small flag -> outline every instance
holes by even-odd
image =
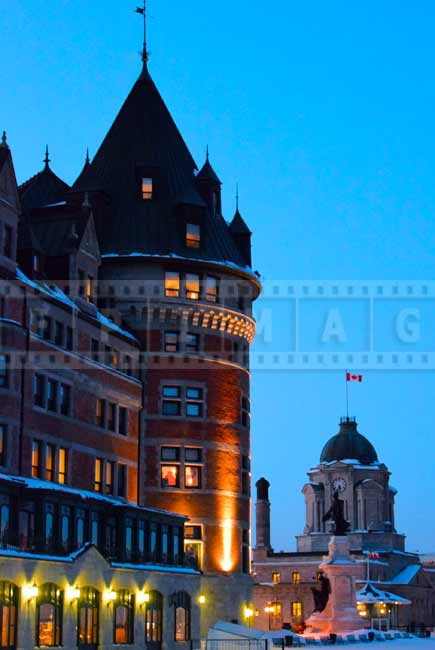
[[[346,381],[355,381],[362,382],[362,380],[363,376],[361,375],[352,374],[348,372],[346,374]]]
[[[379,554],[375,552],[371,552],[370,554],[369,552],[369,559],[374,560],[376,560],[380,558]]]
[[[139,7],[136,8],[136,13],[139,13],[143,15],[144,13],[144,9]]]

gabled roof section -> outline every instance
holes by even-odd
[[[88,229],[89,220],[93,220],[91,215],[87,214],[82,211],[78,210],[69,214],[65,211],[61,211],[52,209],[53,214],[53,218],[32,219],[30,226],[33,233],[43,250],[45,255],[53,257],[66,255],[77,250],[80,246],[85,233]],[[93,223],[89,232],[92,233],[93,229]],[[96,253],[97,260],[100,256]]]
[[[221,185],[221,182],[214,170],[209,160],[208,151],[207,153],[206,161],[201,169],[197,175],[197,180],[204,180],[211,181],[220,185]]]
[[[23,212],[27,212],[35,208],[58,203],[64,200],[69,188],[68,184],[58,177],[51,169],[49,165],[48,152],[47,151],[43,170],[24,182],[18,189]]]
[[[8,210],[12,209],[15,213],[19,213],[20,209],[20,203],[18,193],[16,177],[12,157],[11,151],[7,143],[6,133],[4,130],[0,144],[0,201]]]

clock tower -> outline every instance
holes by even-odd
[[[338,492],[344,504],[344,515],[350,526],[349,534],[351,548],[355,550],[384,547],[404,550],[404,536],[396,533],[394,521],[394,500],[396,491],[389,483],[390,472],[385,464],[379,461],[375,448],[368,439],[358,432],[355,418],[341,418],[339,432],[328,441],[322,451],[319,464],[308,472],[309,482],[305,484],[302,491],[305,497],[306,507],[306,523],[303,535],[297,537],[297,548],[299,552],[327,552],[331,523],[322,521],[331,504],[334,492]]]

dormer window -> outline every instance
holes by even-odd
[[[142,180],[142,199],[145,200],[151,200],[153,197],[153,182],[152,178],[147,177],[143,177]]]
[[[196,248],[196,249],[200,247],[200,226],[196,224],[189,224],[189,222],[186,226],[186,246],[190,248]]]

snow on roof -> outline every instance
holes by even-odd
[[[235,637],[253,639],[262,639],[265,631],[237,624],[224,621],[218,621],[209,629],[208,636],[208,640],[217,639],[224,639],[229,637],[227,636],[223,636],[218,633]]]
[[[18,268],[17,269],[16,273],[18,279],[34,289],[47,295],[59,301],[76,311],[80,311],[79,307],[58,287],[54,284],[49,284],[45,282],[37,283],[30,279]],[[136,338],[129,332],[119,327],[111,320],[97,310],[96,316],[97,321],[106,327],[115,331],[132,340],[136,341]]]
[[[411,601],[395,594],[382,590],[370,583],[366,583],[356,594],[357,603],[374,603],[381,602],[402,605],[411,604]]]
[[[413,564],[407,566],[401,571],[392,579],[388,581],[388,584],[409,584],[417,574],[421,568],[421,564]]]
[[[251,267],[238,265],[230,261],[221,261],[204,259],[192,258],[171,253],[169,254],[150,254],[137,252],[133,252],[128,254],[108,253],[102,255],[102,258],[154,258],[177,259],[193,262],[203,262],[212,264],[223,267],[229,267],[241,271],[250,275],[258,281],[258,277]]]
[[[112,562],[111,566],[115,568],[120,568],[138,570],[148,570],[164,572],[188,574],[191,575],[201,575],[200,571],[187,567],[168,566],[164,565],[150,564],[139,564],[124,563]]]
[[[66,493],[80,496],[84,500],[97,500],[114,506],[135,508],[145,512],[151,512],[173,516],[178,518],[187,519],[186,516],[145,506],[139,506],[131,502],[122,501],[113,497],[103,495],[99,493],[86,490],[82,490],[51,482],[40,479],[32,478],[21,476],[16,476],[0,473],[0,480],[6,481],[26,487],[30,489],[47,490]]]

